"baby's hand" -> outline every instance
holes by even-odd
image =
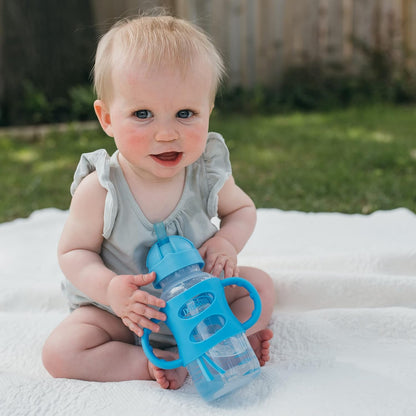
[[[199,249],[199,251],[205,262],[205,271],[218,278],[223,270],[225,278],[236,276],[238,276],[239,273],[237,265],[237,253],[233,245],[227,240],[219,236],[214,236],[203,244]]]
[[[114,277],[109,284],[107,291],[110,305],[116,315],[120,317],[126,326],[140,337],[143,335],[143,328],[147,328],[154,332],[158,332],[160,328],[157,324],[151,321],[151,319],[166,320],[166,315],[150,306],[161,307],[165,307],[165,301],[140,289],[140,287],[151,283],[155,278],[155,272],[149,274],[139,275],[119,275]]]

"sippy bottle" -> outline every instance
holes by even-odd
[[[172,361],[156,358],[149,343],[150,330],[145,328],[141,346],[149,360],[159,368],[170,369],[185,366],[201,396],[207,401],[215,400],[250,382],[260,371],[259,362],[245,334],[245,330],[252,326],[260,316],[261,310],[260,298],[253,285],[243,279],[234,277],[222,280],[202,271],[204,263],[198,251],[190,241],[180,236],[167,236],[163,223],[154,225],[158,240],[151,248],[148,254],[146,264],[150,272],[155,270],[156,278],[153,284],[155,288],[162,288],[161,298],[166,301],[166,307],[160,310],[167,315],[167,325],[175,337],[178,346],[179,358]],[[232,312],[225,298],[224,286],[237,285],[246,288],[254,303],[254,310],[251,317],[246,322],[240,323]]]

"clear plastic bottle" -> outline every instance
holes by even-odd
[[[243,386],[259,374],[260,370],[259,362],[252,349],[244,332],[232,336],[220,342],[206,352],[206,357],[202,363],[200,359],[193,360],[186,367],[200,395],[207,401],[211,401],[223,396]],[[191,287],[204,280],[213,278],[212,276],[202,271],[198,265],[194,264],[186,267],[174,273],[161,281],[162,293],[161,298],[167,301]],[[201,341],[207,339],[217,332],[224,324],[222,316],[215,315],[207,318],[197,325],[191,334],[195,341]],[[210,294],[205,292],[189,300],[185,305],[184,316],[196,316],[210,306],[212,300]],[[213,379],[206,375],[207,367]],[[224,370],[223,374],[220,369]]]
[[[142,340],[143,349],[150,360],[157,366],[164,368],[173,368],[185,365],[200,395],[207,401],[215,400],[239,388],[248,383],[260,373],[259,362],[245,334],[244,330],[251,326],[259,318],[261,306],[257,291],[246,281],[239,278],[231,278],[222,280],[202,271],[203,261],[190,241],[178,236],[172,236],[164,239],[155,249],[150,250],[147,263],[149,270],[155,270],[157,277],[154,283],[155,287],[162,288],[161,298],[167,302],[166,313],[168,318],[167,323],[177,340],[180,357],[178,360],[168,362],[155,357],[148,342],[148,329]],[[248,290],[255,303],[255,311],[250,319],[242,324],[237,321],[226,303],[223,287],[233,284],[243,286]],[[177,302],[171,310],[167,309],[168,305]],[[188,329],[183,328],[188,324]]]

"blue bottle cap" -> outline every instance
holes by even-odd
[[[161,280],[173,273],[185,267],[195,264],[197,264],[203,269],[204,262],[198,251],[191,241],[181,236],[174,235],[158,240],[150,249],[146,261],[146,265],[150,273],[153,271],[156,273],[156,278],[152,285],[159,290]]]

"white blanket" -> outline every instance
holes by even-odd
[[[156,415],[160,416],[195,415],[275,415],[279,416],[374,415],[403,416],[416,414],[416,215],[405,209],[374,213],[368,216],[327,213],[311,214],[273,210],[259,210],[256,232],[240,256],[240,263],[265,268],[274,278],[277,301],[271,324],[274,333],[271,360],[262,370],[259,378],[246,388],[213,405],[204,403],[189,380],[178,391],[164,391],[153,381],[101,383],[51,378],[43,368],[40,356],[43,343],[48,334],[67,314],[65,301],[60,292],[60,273],[55,256],[56,244],[67,212],[49,209],[36,212],[28,219],[22,219],[0,225],[0,415],[7,415],[95,415]]]

